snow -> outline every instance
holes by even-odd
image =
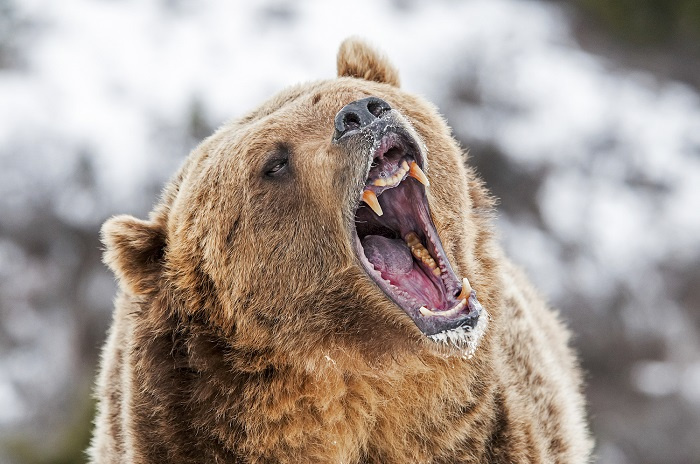
[[[434,341],[458,350],[462,359],[466,360],[472,358],[478,348],[479,344],[487,329],[489,324],[490,317],[487,310],[480,308],[480,315],[477,323],[472,330],[470,326],[447,330],[430,336],[429,337]],[[445,357],[453,356],[450,354]]]

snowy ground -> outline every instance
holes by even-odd
[[[194,1],[0,0],[0,39],[0,439],[18,440],[18,430],[60,440],[57,425],[72,422],[74,405],[87,394],[98,347],[107,323],[115,286],[100,264],[96,231],[108,215],[125,212],[145,216],[160,187],[196,142],[225,120],[240,115],[289,83],[333,77],[337,46],[345,36],[357,34],[380,46],[400,69],[404,89],[424,95],[439,104],[463,144],[471,148],[472,159],[502,201],[498,223],[505,246],[572,325],[586,369],[600,463],[695,462],[700,452],[700,291],[700,94],[675,82],[661,82],[644,72],[619,68],[577,47],[567,17],[555,4],[517,0],[352,2],[292,1]],[[0,461],[11,460],[0,448]]]

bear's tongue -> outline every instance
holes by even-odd
[[[384,274],[396,276],[404,276],[412,270],[413,264],[412,254],[404,241],[376,235],[368,235],[362,241],[365,255],[375,268]]]
[[[440,285],[435,285],[434,278],[424,272],[425,265],[421,265],[414,259],[411,251],[405,241],[377,235],[368,235],[361,240],[365,255],[382,277],[417,301],[424,301],[435,302],[443,299]]]

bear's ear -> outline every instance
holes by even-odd
[[[154,222],[140,220],[127,215],[113,217],[106,221],[102,227],[101,232],[102,240],[106,248],[103,257],[104,261],[117,277],[124,290],[128,290],[137,295],[143,295],[151,293],[157,289],[158,281],[163,265],[163,259],[166,243],[166,236],[163,226]]]
[[[355,37],[351,37],[342,42],[337,56],[337,69],[339,77],[348,76],[392,85],[396,87],[400,86],[398,72],[387,59],[363,41]]]

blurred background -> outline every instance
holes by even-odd
[[[573,328],[584,368],[598,463],[700,463],[700,3],[696,0],[579,0],[557,1],[483,0],[466,1],[358,0],[352,2],[183,0],[0,0],[0,463],[82,463],[94,406],[90,396],[100,348],[110,321],[115,282],[100,261],[99,225],[110,215],[127,212],[145,218],[165,181],[197,143],[228,118],[239,116],[288,84],[335,76],[335,53],[342,38],[359,34],[385,51],[401,72],[404,89],[425,95],[439,106],[489,186],[500,199],[498,223],[502,243]]]

